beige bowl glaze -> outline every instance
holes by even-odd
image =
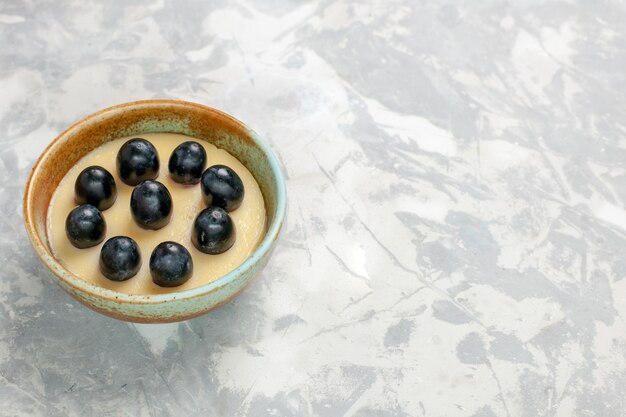
[[[286,193],[284,179],[277,159],[264,141],[242,123],[221,111],[194,103],[171,100],[147,100],[122,104],[108,108],[87,117],[68,128],[49,145],[34,165],[26,187],[24,198],[24,220],[29,237],[38,256],[64,290],[85,305],[105,315],[128,321],[156,323],[185,320],[205,313],[235,297],[265,265],[275,244],[284,219],[286,207]],[[131,295],[106,289],[87,282],[64,268],[52,254],[46,232],[46,220],[51,197],[64,176],[79,159],[102,144],[116,138],[155,132],[179,133],[207,141],[237,157],[255,177],[263,194],[267,215],[267,232],[259,246],[247,260],[233,271],[203,286],[189,290],[155,295]]]

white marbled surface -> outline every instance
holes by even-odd
[[[0,416],[318,416],[322,417],[461,416],[626,416],[626,4],[616,1],[368,1],[115,1],[0,1],[0,307]],[[261,277],[237,300],[205,317],[170,325],[133,325],[103,317],[77,304],[48,278],[30,246],[22,224],[21,199],[28,172],[40,152],[65,127],[89,113],[117,103],[146,98],[178,98],[212,105],[237,116],[269,140],[280,157],[288,177],[289,219],[276,252]]]

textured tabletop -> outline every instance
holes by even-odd
[[[461,416],[622,416],[626,414],[626,7],[619,2],[376,1],[120,1],[4,1],[0,7],[0,415],[61,416],[318,416],[322,417]],[[60,131],[83,116],[113,104],[145,98],[177,98],[221,108],[250,125],[273,146],[285,169],[289,197],[288,220],[272,259],[257,280],[235,301],[204,317],[169,325],[136,325],[105,318],[74,302],[49,278],[30,247],[23,225],[21,200],[27,175],[39,153]]]

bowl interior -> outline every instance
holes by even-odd
[[[37,251],[52,272],[64,280],[80,279],[63,268],[53,257],[46,231],[47,213],[51,198],[61,180],[80,158],[104,143],[120,137],[159,132],[178,133],[207,141],[229,152],[240,160],[254,176],[263,194],[267,216],[267,233],[259,248],[268,246],[266,240],[275,238],[284,214],[284,184],[277,160],[264,142],[252,131],[237,120],[220,111],[193,103],[168,100],[151,100],[124,104],[103,110],[80,121],[67,129],[46,149],[33,169],[25,196],[25,211],[27,227]],[[164,296],[134,296],[123,294],[124,298],[161,298]],[[80,280],[89,286],[94,285]]]

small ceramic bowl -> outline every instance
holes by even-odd
[[[286,193],[284,179],[277,159],[266,143],[255,133],[238,120],[218,110],[188,102],[169,100],[147,100],[118,105],[95,113],[78,122],[59,135],[46,149],[33,167],[24,195],[24,216],[26,228],[34,248],[43,263],[63,289],[83,304],[103,314],[123,320],[139,322],[170,322],[188,319],[205,313],[235,297],[266,264],[280,232],[286,209]],[[106,142],[116,138],[154,132],[180,133],[209,142],[229,152],[240,160],[254,176],[263,194],[267,215],[267,232],[259,246],[249,258],[235,270],[203,286],[188,290],[156,295],[131,295],[106,289],[87,282],[64,268],[52,254],[46,231],[47,213],[51,198],[62,178],[75,163],[89,152]]]

